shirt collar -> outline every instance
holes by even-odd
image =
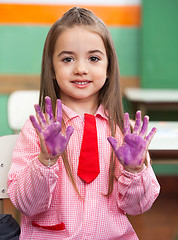
[[[102,104],[101,103],[97,110],[95,114],[95,116],[99,116],[98,115],[107,120],[108,120],[108,118],[105,113],[104,108]]]
[[[70,120],[76,117],[80,117],[81,116],[68,107],[66,105],[62,104],[62,108],[63,110],[66,114],[63,113],[63,118],[65,123]]]
[[[66,106],[67,105],[62,104],[62,108],[66,114],[63,114],[63,118],[65,123],[70,120],[76,117],[82,117],[77,113],[73,111],[73,110]],[[95,116],[100,116],[105,119],[108,120],[107,116],[105,114],[103,105],[100,105],[97,110],[95,114]]]

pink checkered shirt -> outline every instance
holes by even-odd
[[[110,134],[108,126],[108,122],[101,105],[95,114],[96,118],[98,139],[100,170],[100,175],[88,185],[77,176],[78,163],[83,133],[84,121],[84,117],[77,114],[70,109],[63,105],[63,109],[67,112],[69,119],[64,119],[67,126],[72,125],[74,128],[74,132],[69,142],[67,150],[76,181],[77,187],[84,201],[79,197],[68,177],[61,156],[55,165],[49,168],[41,164],[38,159],[38,155],[40,151],[40,146],[39,139],[29,119],[22,129],[19,135],[13,155],[13,159],[8,178],[8,192],[11,200],[15,207],[20,210],[22,214],[21,221],[21,240],[36,239],[56,240],[54,239],[89,240],[104,240],[109,239],[132,240],[138,238],[127,218],[126,214],[134,215],[142,213],[150,208],[157,197],[159,193],[160,188],[150,164],[147,169],[146,165],[142,172],[134,174],[124,170],[118,160],[115,173],[116,177],[112,194],[108,197],[103,195],[107,193],[108,187],[109,167],[111,151],[111,147],[107,139]],[[118,128],[116,137],[120,145],[122,144],[123,136]],[[60,224],[65,228],[61,230],[54,227]],[[52,225],[52,229],[43,229],[44,225],[48,228]]]

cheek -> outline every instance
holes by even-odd
[[[61,67],[60,70],[56,69],[55,74],[57,81],[62,81],[66,79],[68,74],[68,71],[64,71],[63,67],[62,69]]]
[[[98,79],[102,82],[105,82],[107,77],[107,72],[105,68],[104,67],[102,68],[98,71],[96,71],[96,75],[97,79]]]
[[[96,85],[95,86],[99,89],[101,89],[104,85],[106,81],[106,75],[103,75],[99,77],[99,75],[97,79],[99,79],[96,81]]]

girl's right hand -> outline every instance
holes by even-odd
[[[50,166],[54,165],[57,161],[58,157],[64,152],[66,148],[70,138],[74,130],[72,126],[67,127],[65,136],[61,134],[62,118],[62,106],[61,101],[57,98],[56,109],[55,119],[52,112],[51,100],[48,96],[45,99],[45,117],[44,115],[41,111],[41,107],[37,104],[33,107],[35,107],[36,114],[38,121],[36,119],[32,114],[30,117],[30,119],[40,139],[41,149],[41,151],[38,157],[39,157],[40,162],[44,165],[48,166],[49,164],[49,158],[50,160]]]

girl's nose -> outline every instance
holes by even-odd
[[[84,61],[77,61],[75,65],[74,74],[83,75],[84,74],[88,74],[88,70],[87,65]]]

